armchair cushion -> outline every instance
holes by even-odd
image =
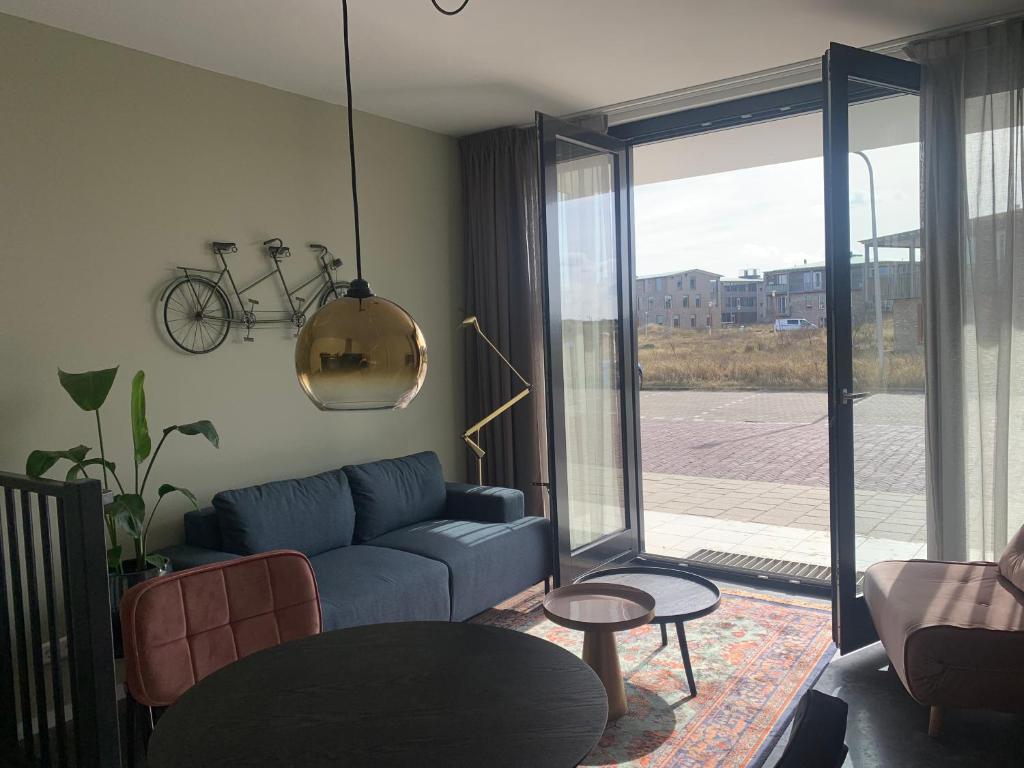
[[[437,455],[432,452],[422,452],[405,457],[343,467],[348,478],[355,506],[355,540],[362,543],[407,525],[441,517],[445,508],[446,494],[442,468]]]
[[[524,517],[524,496],[521,491],[507,488],[481,486],[458,483],[446,483],[447,497],[445,518],[493,523],[509,523]]]
[[[1018,589],[1024,591],[1024,527],[1022,527],[1010,541],[1007,545],[998,562],[998,567],[1000,575],[1009,581]]]
[[[305,478],[272,482],[261,485],[217,493],[212,500],[218,514],[222,540],[220,549],[236,554],[246,555],[278,549],[293,549],[311,557],[326,551],[351,545],[355,520],[355,511],[347,477],[342,470],[333,470]]]
[[[1024,595],[1001,578],[994,563],[968,563],[917,560],[880,562],[868,567],[864,579],[864,597],[879,636],[893,666],[909,693],[922,704],[1013,711],[1024,710],[1019,681],[1024,678]]]

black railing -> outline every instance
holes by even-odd
[[[101,489],[98,480],[59,482],[0,472],[0,583],[0,744],[0,754],[21,753],[29,766],[87,768],[117,768],[121,765],[106,563]]]

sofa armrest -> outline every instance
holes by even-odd
[[[171,570],[177,572],[202,565],[236,559],[240,557],[240,555],[184,544],[167,547],[160,550],[156,553],[168,558]]]
[[[446,483],[447,497],[447,507],[446,514],[448,518],[493,523],[504,523],[516,521],[524,517],[525,502],[523,493],[519,490],[499,487],[480,486],[460,483]]]
[[[184,514],[184,536],[186,545],[213,550],[223,550],[218,512],[212,507],[207,507],[197,510],[190,510]]]

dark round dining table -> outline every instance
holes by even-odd
[[[608,706],[604,686],[587,664],[564,648],[524,633],[485,625],[438,622],[411,622],[368,626],[332,631],[266,649],[226,666],[193,686],[159,718],[148,747],[148,768],[259,766],[316,768],[366,766],[519,766],[560,768],[577,765],[598,742],[606,725]]]

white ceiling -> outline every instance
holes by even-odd
[[[562,115],[820,56],[830,40],[856,45],[866,45],[1021,9],[1021,0],[625,0],[471,0],[465,12],[451,19],[438,13],[428,0],[350,0],[355,107],[407,123],[457,135],[532,120],[534,109]],[[0,0],[0,11],[214,71],[335,103],[343,103],[340,0]],[[462,0],[438,0],[449,8]]]

